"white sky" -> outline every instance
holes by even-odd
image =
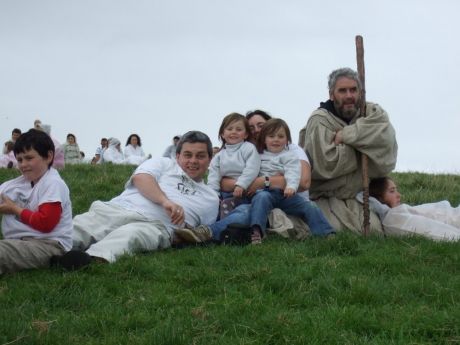
[[[260,108],[287,121],[297,143],[299,130],[306,124],[309,114],[328,97],[327,76],[333,69],[346,66],[356,68],[355,35],[364,36],[367,99],[380,104],[386,109],[397,132],[399,147],[397,170],[460,173],[460,157],[458,141],[460,126],[457,85],[460,80],[460,19],[460,0],[319,1],[231,0],[143,0],[0,0],[0,138],[8,139],[13,128],[29,129],[37,117],[52,127],[52,135],[63,143],[68,132],[74,133],[81,149],[92,157],[101,137],[117,137],[124,143],[131,132],[140,134],[145,152],[160,156],[174,135],[195,129],[205,131],[217,146],[218,127],[223,117],[233,111],[240,112]]]

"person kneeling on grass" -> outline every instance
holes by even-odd
[[[4,239],[0,241],[0,274],[33,268],[48,267],[50,258],[54,255],[62,255],[72,247],[72,210],[68,187],[62,179],[57,171],[52,167],[55,149],[52,139],[43,131],[32,129],[18,137],[14,147],[14,153],[18,163],[18,167],[22,175],[0,185],[0,214],[3,214],[1,225]]]
[[[135,170],[122,193],[108,202],[95,201],[87,212],[74,218],[74,250],[57,259],[57,263],[67,269],[75,269],[85,266],[95,259],[96,261],[115,262],[120,255],[144,251],[153,251],[171,246],[174,228],[188,226],[195,227],[201,224],[211,224],[217,219],[219,201],[217,193],[203,182],[203,178],[208,168],[212,155],[212,146],[209,137],[202,132],[191,131],[183,135],[177,146],[176,159],[156,158],[145,161]]]
[[[394,181],[388,177],[371,179],[369,186],[369,208],[378,214],[384,228],[385,234],[398,236],[407,235],[420,235],[435,240],[460,240],[460,206],[453,208],[447,200],[434,203],[429,203],[416,206],[412,206],[405,204],[401,204],[401,196]],[[362,202],[362,192],[357,195],[358,201]]]

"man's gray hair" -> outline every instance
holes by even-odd
[[[357,72],[353,70],[350,68],[344,67],[346,68],[342,68],[332,71],[329,76],[328,83],[329,93],[332,93],[334,90],[338,79],[342,77],[345,77],[356,81],[358,85],[359,90],[361,90],[362,89],[360,80]]]

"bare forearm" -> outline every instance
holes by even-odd
[[[153,202],[158,204],[163,205],[168,199],[160,187],[155,179],[151,175],[145,174],[140,174],[133,176],[132,181],[133,184],[139,191],[143,196]]]

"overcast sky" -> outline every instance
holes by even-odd
[[[1,138],[8,139],[13,128],[29,129],[37,117],[52,127],[52,135],[63,143],[68,132],[75,134],[80,148],[92,157],[101,137],[117,137],[124,143],[131,132],[140,134],[145,152],[160,156],[174,135],[191,130],[201,130],[207,133],[215,145],[219,145],[217,137],[221,121],[226,114],[260,108],[287,121],[297,143],[299,130],[305,125],[311,112],[328,97],[327,76],[333,69],[346,66],[356,68],[355,36],[360,33],[364,38],[367,99],[380,104],[387,111],[396,130],[399,147],[397,171],[415,171],[460,173],[459,133],[460,121],[458,86],[460,79],[460,19],[460,0],[319,1],[231,0],[148,0],[0,0],[0,110]]]

